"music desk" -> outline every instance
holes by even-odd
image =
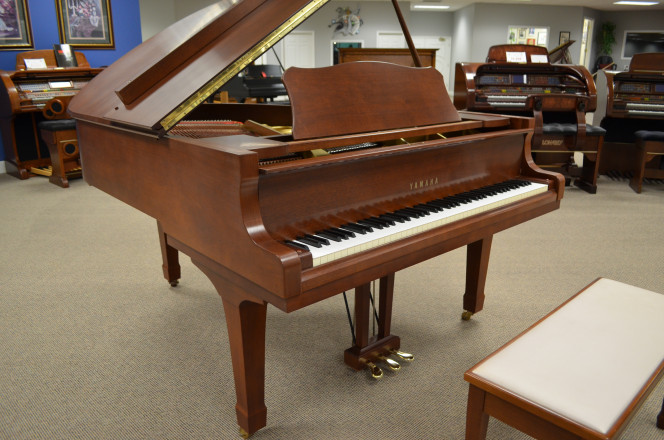
[[[618,436],[664,374],[664,295],[607,279],[600,278],[514,339],[465,373],[465,380],[470,382],[466,426],[466,440],[486,438],[489,415],[537,439],[563,440],[572,439],[612,439]],[[664,417],[664,408],[658,420]],[[664,424],[657,423],[663,430]]]

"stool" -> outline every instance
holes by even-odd
[[[630,187],[637,193],[641,193],[643,179],[645,175],[645,167],[647,162],[652,161],[657,155],[664,155],[664,132],[656,131],[639,130],[635,132],[635,139],[636,155],[633,176],[630,181]],[[661,177],[664,177],[664,171],[661,171]]]
[[[42,138],[48,147],[52,164],[52,173],[49,179],[50,182],[64,188],[69,187],[68,176],[81,174],[81,168],[79,158],[79,153],[76,129],[76,123],[74,119],[56,119],[42,121],[37,124]]]
[[[664,295],[607,279],[600,278],[504,346],[466,372],[464,378],[470,383],[466,427],[466,440],[482,439],[486,437],[489,415],[537,439],[554,440],[581,439],[611,439],[617,437],[664,373]]]
[[[575,176],[574,184],[581,189],[592,194],[596,194],[600,159],[606,129],[585,124],[586,109],[589,102],[586,97],[572,95],[566,96],[555,96],[537,95],[532,98],[533,115],[535,119],[535,126],[532,142],[532,152],[538,166],[555,170],[566,175],[566,184]],[[580,173],[575,167],[573,156],[575,152],[583,153],[583,162]],[[550,116],[545,119],[544,113]],[[567,122],[571,118],[574,122]]]

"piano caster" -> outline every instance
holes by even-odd
[[[403,352],[395,349],[391,349],[393,350],[390,350],[390,353],[398,357],[407,362],[412,362],[414,359],[414,355],[409,353]]]
[[[380,356],[379,359],[384,362],[385,362],[389,369],[393,371],[399,371],[401,367],[401,365],[397,362],[392,359],[385,356]]]
[[[382,369],[374,364],[373,362],[368,361],[364,361],[364,364],[369,371],[370,371],[372,378],[376,379],[377,380],[382,378],[384,374]]]
[[[464,311],[461,316],[462,320],[466,321],[470,320],[473,313],[469,311]]]
[[[240,428],[239,429],[239,435],[244,439],[248,439],[250,436],[244,429]]]
[[[174,287],[178,286],[179,282],[179,280],[172,280],[174,281],[169,281],[170,286]]]

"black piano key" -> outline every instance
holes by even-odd
[[[347,239],[355,237],[355,233],[349,230],[346,230],[338,228],[330,228],[326,230],[326,231],[338,234],[342,236]]]
[[[418,210],[414,210],[410,208],[403,208],[394,212],[401,214],[406,215],[410,218],[417,218],[421,217],[425,215],[426,214]]]
[[[342,229],[346,229],[356,233],[365,234],[372,231],[372,228],[354,223],[349,223],[341,226]]]
[[[297,236],[294,241],[300,242],[300,243],[313,246],[313,247],[320,248],[322,247],[322,243],[320,241],[313,239],[311,239],[305,236]]]
[[[315,240],[319,242],[324,245],[329,245],[329,240],[326,239],[322,237],[314,236],[316,235],[305,234],[305,237],[310,239]]]
[[[374,216],[369,219],[382,222],[384,225],[389,226],[393,226],[395,223],[394,219],[386,218],[382,215],[378,215],[380,216]]]
[[[358,224],[372,228],[374,227],[379,229],[383,229],[385,226],[379,222],[373,221],[369,219],[364,219],[356,221]]]
[[[413,207],[423,209],[431,213],[432,212],[436,212],[440,211],[440,207],[439,209],[438,207],[426,204],[418,204]]]
[[[394,213],[386,213],[379,216],[385,218],[389,218],[397,222],[403,223],[408,220],[408,217]]]
[[[333,241],[340,242],[345,238],[340,235],[341,234],[337,234],[323,230],[324,231],[319,231],[314,234],[314,235],[328,239]]]
[[[304,250],[309,251],[309,247],[304,244],[298,242],[287,240],[286,240],[283,242],[293,247],[295,247]]]

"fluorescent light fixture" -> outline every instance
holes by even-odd
[[[440,5],[418,4],[412,4],[410,9],[417,10],[443,10],[451,8],[449,7],[451,6],[445,5]]]
[[[648,1],[626,0],[620,0],[622,1],[618,1],[614,2],[614,4],[619,5],[630,5],[647,6],[656,5],[660,3],[657,1]]]

